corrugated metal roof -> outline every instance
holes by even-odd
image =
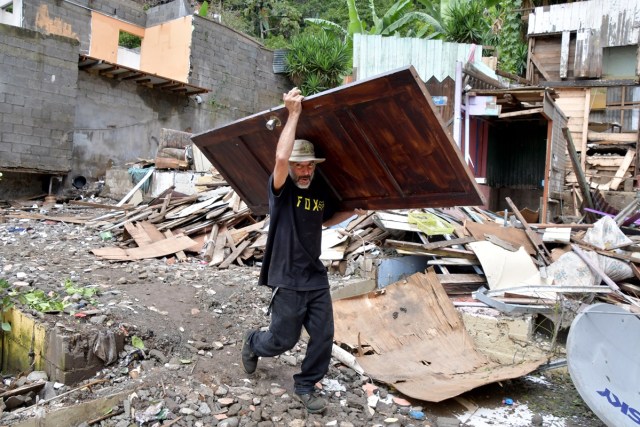
[[[529,15],[528,35],[556,34],[566,31],[583,31],[587,29],[599,30],[601,34],[601,47],[632,45],[637,44],[640,27],[640,0],[591,0],[548,6],[536,7],[533,13]]]
[[[477,45],[445,42],[438,40],[432,40],[402,37],[383,37],[379,35],[372,35],[354,34],[353,66],[357,69],[357,79],[359,80],[394,70],[400,67],[412,65],[416,70],[422,80],[427,82],[432,76],[441,81],[448,77],[455,79],[455,69],[457,60],[466,63],[472,56],[472,62],[481,64],[482,52],[482,46]]]

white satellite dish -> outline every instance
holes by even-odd
[[[598,303],[590,306],[578,314],[572,323],[567,340],[567,361],[570,375],[577,390],[592,411],[609,427],[640,426],[640,318],[618,306],[602,303]]]

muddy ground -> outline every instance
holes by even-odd
[[[50,327],[76,331],[118,330],[126,334],[126,346],[116,361],[88,380],[104,379],[105,383],[69,394],[39,407],[40,417],[54,410],[58,411],[123,390],[130,392],[127,401],[113,408],[112,415],[90,425],[123,427],[133,425],[218,426],[300,426],[311,425],[362,426],[385,425],[445,426],[450,425],[483,426],[527,426],[531,425],[600,427],[604,426],[582,401],[564,368],[534,373],[526,377],[479,388],[454,399],[439,403],[412,401],[384,384],[375,383],[380,401],[375,408],[369,407],[363,385],[373,382],[335,361],[332,365],[324,388],[331,405],[323,415],[307,415],[292,397],[292,378],[304,354],[304,340],[290,352],[278,358],[262,359],[255,375],[247,376],[239,364],[239,344],[244,330],[269,325],[264,312],[268,296],[267,289],[257,288],[258,267],[252,265],[221,270],[207,266],[197,254],[190,254],[188,262],[171,264],[165,258],[123,263],[100,260],[89,251],[93,248],[112,245],[114,241],[103,241],[96,230],[69,223],[47,220],[22,220],[6,217],[0,220],[0,277],[22,293],[41,288],[48,295],[64,295],[64,283],[73,283],[75,287],[97,289],[98,293],[92,297],[66,296],[73,304],[65,312],[45,313],[23,307]],[[17,425],[38,415],[32,406],[2,413],[0,425]],[[100,215],[99,211],[65,207],[50,210],[49,215],[83,216]],[[139,337],[145,345],[144,356],[132,359],[141,352],[130,346],[133,335]],[[89,425],[89,420],[69,420],[68,425]],[[69,392],[78,384],[61,386],[56,393]],[[85,317],[72,316],[75,312],[96,308]],[[15,380],[15,376],[5,373],[5,386]],[[332,285],[340,284],[346,278],[333,276]],[[342,390],[331,391],[337,384]]]

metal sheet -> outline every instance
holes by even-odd
[[[428,92],[413,67],[409,66],[380,76],[346,85],[303,99],[303,115],[298,123],[297,136],[315,142],[317,155],[328,158],[318,169],[319,179],[324,179],[333,190],[343,209],[388,209],[459,206],[484,204],[474,178],[438,114]],[[195,135],[192,140],[242,198],[256,215],[268,213],[267,182],[275,162],[275,150],[282,126],[270,131],[265,124],[274,116],[282,123],[286,122],[287,110],[281,106],[245,118],[225,126]]]

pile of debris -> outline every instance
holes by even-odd
[[[606,215],[594,224],[529,224],[511,200],[507,198],[513,213],[506,217],[476,207],[432,208],[410,210],[372,211],[323,232],[323,250],[321,258],[332,272],[344,276],[354,276],[374,280],[379,287],[384,286],[377,268],[380,260],[405,256],[420,256],[425,260],[415,272],[432,266],[449,296],[468,295],[483,287],[490,291],[507,286],[514,287],[533,286],[539,291],[529,290],[522,293],[500,292],[499,301],[490,300],[477,293],[484,304],[496,305],[511,298],[519,304],[552,304],[555,299],[548,292],[566,293],[562,287],[546,289],[559,283],[548,271],[569,251],[584,262],[585,275],[591,279],[570,283],[594,287],[573,291],[582,295],[591,293],[597,298],[614,303],[635,301],[640,292],[640,287],[633,283],[640,275],[634,262],[640,262],[638,236],[626,236],[616,225],[626,223],[626,217],[616,219]],[[100,258],[113,261],[126,261],[166,257],[168,263],[186,261],[189,257],[199,259],[211,267],[226,268],[232,265],[257,265],[262,258],[268,227],[269,217],[254,217],[237,193],[227,186],[219,186],[214,189],[191,195],[179,194],[171,187],[148,203],[137,206],[70,201],[66,208],[85,209],[100,208],[108,211],[97,216],[47,216],[46,211],[36,205],[27,207],[14,206],[8,217],[65,221],[95,228],[105,246],[91,251]],[[585,251],[595,256],[625,264],[624,275],[619,271],[612,277],[605,271],[597,271]],[[587,237],[595,229],[603,234],[593,241]],[[603,280],[609,287],[597,286]]]
[[[549,224],[529,223],[511,200],[507,199],[513,214],[503,216],[475,207],[381,211],[373,211],[350,219],[336,227],[324,230],[322,258],[332,272],[344,277],[357,277],[371,281],[377,289],[387,285],[381,266],[387,260],[419,259],[423,261],[412,265],[413,271],[402,271],[409,283],[427,281],[430,289],[443,288],[455,307],[491,307],[505,314],[539,313],[558,321],[557,327],[566,327],[573,317],[555,316],[559,306],[576,314],[576,303],[602,301],[626,307],[631,311],[638,311],[640,291],[638,270],[640,239],[623,225],[633,213],[631,208],[619,217],[604,216],[593,224]],[[64,222],[94,229],[102,247],[93,246],[90,251],[98,258],[112,262],[133,261],[152,258],[163,259],[169,264],[183,261],[223,269],[233,265],[258,265],[262,258],[269,218],[254,216],[230,186],[217,187],[194,195],[179,194],[171,188],[147,203],[136,206],[83,201],[70,201],[64,205],[49,206],[29,203],[14,203],[3,215],[8,218]],[[409,278],[413,272],[430,271],[427,278]]]

